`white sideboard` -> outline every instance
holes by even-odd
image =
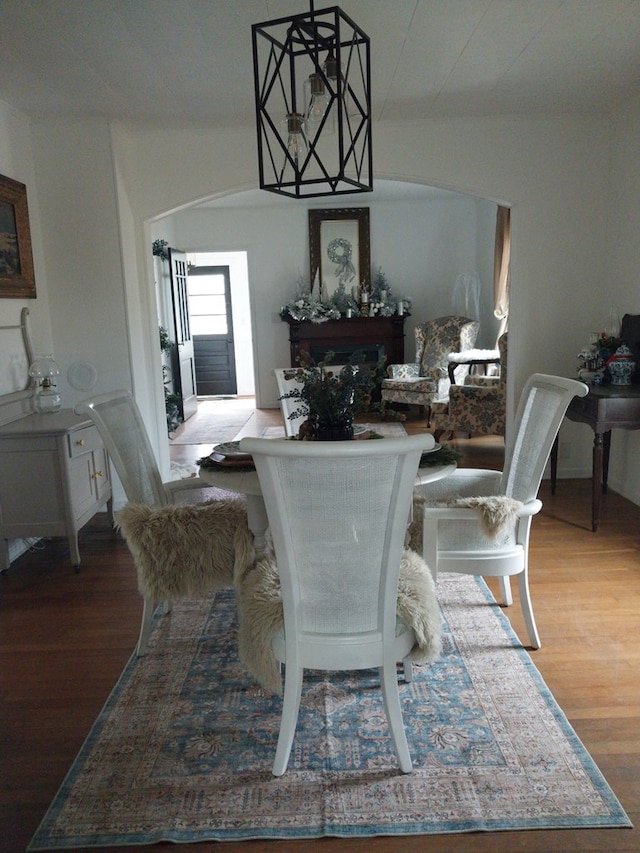
[[[112,497],[107,454],[97,431],[88,417],[76,415],[70,408],[44,414],[34,413],[0,426],[0,540],[0,571],[9,568],[8,540],[16,538],[47,537],[68,537],[71,563],[77,570],[80,563],[78,532],[105,503],[112,519]]]

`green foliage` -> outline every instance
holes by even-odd
[[[282,396],[300,401],[300,406],[289,415],[291,419],[302,417],[333,423],[352,421],[355,415],[367,410],[371,400],[371,393],[374,383],[371,369],[365,365],[357,365],[358,353],[354,354],[348,364],[338,371],[330,364],[335,353],[328,353],[324,359],[316,364],[306,363],[285,373],[285,379],[295,378],[300,385]]]
[[[168,246],[168,242],[162,239],[158,239],[152,242],[152,254],[163,259],[164,260],[168,260],[169,256]]]
[[[180,415],[180,408],[181,394],[169,390],[168,386],[169,382],[167,378],[168,365],[162,364],[162,372],[164,387],[166,417],[168,433],[174,432],[181,423],[183,419]],[[166,329],[162,326],[159,326],[159,334],[160,348],[162,353],[168,353],[172,351],[173,344]]]
[[[159,327],[160,348],[163,353],[171,351],[173,344],[170,338],[167,330],[162,326]]]

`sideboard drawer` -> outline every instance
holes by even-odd
[[[102,442],[95,426],[90,426],[73,432],[68,435],[69,453],[70,457],[73,458],[98,449],[102,447]]]

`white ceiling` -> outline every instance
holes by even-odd
[[[456,116],[587,113],[608,111],[623,95],[640,87],[640,0],[338,0],[340,7],[371,37],[373,121]],[[133,121],[225,126],[254,123],[251,24],[309,10],[308,0],[0,0],[0,99],[29,114],[100,117]],[[316,9],[331,5],[332,0],[316,0]]]

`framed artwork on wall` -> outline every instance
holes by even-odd
[[[0,298],[36,298],[36,291],[26,189],[26,185],[0,174]]]
[[[369,208],[341,208],[343,209],[309,210],[310,279],[312,292],[320,298],[328,299],[342,284],[348,293],[353,289],[356,294],[370,291],[370,243]]]

